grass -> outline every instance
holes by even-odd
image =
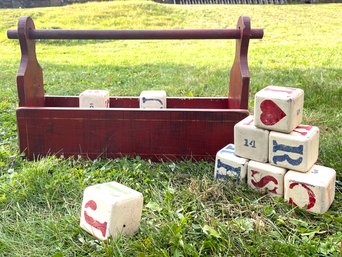
[[[342,102],[342,47],[340,19],[342,4],[265,6],[257,5],[209,5],[186,6],[164,5],[146,1],[116,1],[110,2],[79,4],[55,8],[7,9],[0,10],[0,88],[0,209],[0,256],[252,256],[341,256],[342,226],[341,208],[342,152],[341,146]],[[299,87],[305,89],[304,122],[318,126],[321,131],[319,164],[334,168],[337,172],[336,197],[329,211],[322,215],[314,215],[292,207],[282,200],[255,193],[245,185],[237,185],[230,182],[221,183],[213,180],[213,164],[204,162],[151,163],[138,158],[88,161],[49,157],[33,162],[21,159],[18,151],[15,118],[17,99],[15,78],[20,58],[18,41],[6,39],[6,29],[15,28],[19,17],[25,15],[33,16],[37,28],[116,28],[120,29],[205,28],[233,28],[239,15],[249,15],[252,20],[252,26],[265,28],[264,40],[251,40],[249,55],[251,78],[250,106],[252,111],[254,93],[269,84]],[[226,41],[112,41],[42,41],[37,44],[38,59],[44,70],[45,89],[48,94],[77,95],[86,88],[106,88],[114,95],[138,95],[143,89],[164,88],[170,96],[223,96],[227,94],[228,72],[234,53],[234,42]],[[96,241],[78,226],[83,189],[89,185],[114,180],[144,193],[144,206],[141,227],[137,235],[104,242]]]

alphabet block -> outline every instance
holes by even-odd
[[[109,108],[109,91],[105,90],[85,90],[80,94],[79,99],[79,107],[82,108]]]
[[[314,165],[307,173],[303,173],[291,170],[286,173],[284,180],[285,193],[284,197],[288,202],[294,205],[304,209],[310,212],[321,214],[325,213],[329,208],[334,200],[335,194],[335,190],[336,172],[334,169],[323,166],[318,165]]]
[[[239,157],[234,154],[234,144],[230,144],[218,151],[216,155],[215,168],[214,178],[219,179],[231,179],[242,183],[246,183],[247,171],[247,166],[248,160],[244,158]]]
[[[284,176],[287,170],[283,168],[277,167],[266,163],[262,163],[253,161],[250,161],[248,164],[247,182],[250,187],[262,192],[265,191],[269,193],[270,195],[274,196],[283,197],[284,193]]]
[[[234,126],[234,134],[235,154],[239,156],[261,162],[268,162],[268,149],[269,131],[267,130],[261,129],[254,126],[254,116],[248,116]]]
[[[140,108],[144,108],[142,109],[148,108],[161,109],[166,108],[166,92],[162,90],[149,90],[147,91],[142,91],[140,95]]]
[[[138,229],[140,222],[143,204],[143,197],[141,193],[136,191],[116,182],[110,182],[108,183],[98,184],[86,188],[84,192],[80,222],[80,226],[89,233],[101,240],[107,240],[111,235],[114,239],[119,234],[130,235],[134,234]]]
[[[303,114],[304,94],[304,90],[297,88],[281,87],[273,86],[269,86],[256,93],[255,98],[254,114],[255,116],[255,126],[262,128],[280,132],[289,133],[297,126],[301,123]]]
[[[314,126],[304,125],[299,125],[289,134],[282,133],[278,132],[270,132],[269,143],[269,161],[270,163],[278,166],[303,172],[307,172],[314,164],[317,160],[319,151],[319,128]]]

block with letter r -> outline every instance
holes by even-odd
[[[297,171],[303,172],[307,172],[314,164],[317,161],[319,152],[319,128],[314,126],[300,124],[292,132],[288,134],[277,132],[270,132],[269,143],[269,162],[274,165]]]

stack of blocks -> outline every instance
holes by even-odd
[[[269,86],[259,91],[255,96],[254,116],[249,116],[235,125],[234,130],[234,144],[230,144],[219,151],[216,156],[215,171],[215,179],[224,179],[234,177],[234,179],[243,182],[247,181],[249,186],[260,191],[265,191],[274,196],[284,197],[290,203],[312,212],[321,214],[327,211],[334,200],[336,173],[333,169],[315,164],[318,158],[319,146],[319,129],[314,126],[301,124],[303,115],[304,93],[302,89],[283,87]]]

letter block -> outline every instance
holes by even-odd
[[[243,158],[239,157],[234,154],[234,144],[230,144],[218,151],[216,155],[215,167],[214,178],[219,179],[231,179],[238,182],[245,183],[247,175],[247,169],[248,159]]]
[[[283,168],[274,166],[266,163],[262,163],[254,161],[250,161],[248,164],[247,182],[250,187],[262,192],[266,191],[273,196],[283,197],[284,193],[284,176],[287,170]]]
[[[288,202],[294,205],[304,209],[310,212],[321,214],[325,213],[329,208],[334,200],[335,194],[336,171],[334,169],[323,166],[318,165],[314,165],[307,173],[303,173],[291,170],[286,173],[284,180],[285,193],[284,197]]]
[[[140,108],[144,108],[142,109],[148,108],[161,109],[166,108],[166,92],[162,90],[148,90],[146,91],[142,91],[140,95]]]
[[[109,108],[109,91],[107,90],[85,90],[80,94],[79,99],[79,107],[82,108]]]
[[[255,126],[262,128],[280,132],[289,133],[297,126],[302,122],[304,98],[304,90],[297,88],[282,87],[272,86],[268,86],[255,94],[255,104],[254,108],[255,122]]]
[[[319,152],[319,128],[314,126],[304,125],[299,125],[289,134],[271,131],[269,139],[269,162],[274,165],[303,172],[307,172],[314,164],[317,161]]]
[[[239,122],[234,126],[234,136],[235,154],[239,156],[261,162],[268,162],[268,149],[269,131],[267,130],[261,129],[254,126],[254,117],[251,115]]]
[[[80,221],[80,225],[84,230],[101,240],[107,240],[111,235],[114,239],[119,234],[128,235],[132,235],[138,230],[140,222],[143,204],[143,194],[116,182],[110,182],[108,183],[98,184],[87,187],[84,191]]]

